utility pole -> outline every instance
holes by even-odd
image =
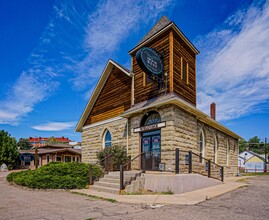
[[[264,151],[265,156],[264,161],[264,173],[268,172],[267,171],[267,159],[266,158],[267,154],[266,150],[267,138],[265,137]]]
[[[37,145],[35,148],[35,169],[39,168],[38,167],[38,154]]]

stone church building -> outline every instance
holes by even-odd
[[[128,154],[133,158],[140,154],[144,153],[140,160],[133,161],[132,169],[156,171],[160,169],[175,171],[175,149],[179,147],[180,157],[180,173],[188,172],[182,168],[185,164],[186,152],[191,151],[200,157],[195,161],[203,165],[203,157],[217,164],[223,166],[225,175],[228,176],[237,174],[238,150],[238,142],[239,136],[216,121],[216,107],[214,102],[211,106],[211,117],[196,108],[196,56],[199,52],[196,48],[173,22],[163,16],[140,42],[129,52],[131,59],[131,69],[129,70],[112,60],[108,61],[92,95],[77,125],[75,130],[82,133],[82,162],[93,163],[97,161],[96,153],[103,148],[111,146],[115,144],[125,146]]]

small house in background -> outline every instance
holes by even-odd
[[[61,137],[29,137],[28,142],[29,140],[29,142],[33,147],[37,147],[46,146],[50,139],[52,138],[56,141],[63,144],[70,144],[68,143],[72,141],[68,138],[63,136]]]
[[[76,149],[71,146],[72,145],[60,144],[46,144],[48,145],[38,147],[38,152],[37,150],[38,158],[38,165],[39,167],[45,165],[50,162],[81,162],[81,149]],[[24,168],[33,168],[35,167],[34,160],[30,162],[27,162],[21,161],[21,166]],[[20,154],[30,154],[35,155],[35,149],[31,149],[33,150],[20,150]]]
[[[248,150],[246,150],[239,154],[238,163],[239,169],[244,172],[264,172],[265,164],[265,159],[264,155],[260,155]]]

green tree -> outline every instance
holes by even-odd
[[[240,152],[242,152],[247,149],[248,150],[252,151],[259,154],[263,154],[264,152],[264,142],[262,141],[261,140],[258,136],[255,136],[251,138],[247,141],[243,139],[239,140],[239,148]],[[268,148],[268,145],[267,146]]]
[[[256,153],[260,154],[264,153],[264,144],[260,139],[258,136],[253,136],[255,137],[250,138],[248,142],[248,144],[249,150],[250,150]]]
[[[14,168],[18,159],[19,155],[18,149],[16,145],[16,139],[9,136],[11,135],[7,132],[3,130],[1,130],[0,133],[0,164],[5,163],[9,168],[10,169]]]
[[[248,145],[248,142],[244,139],[240,139],[239,142],[239,151],[240,153],[247,149]]]
[[[129,161],[130,159],[127,154],[126,150],[124,146],[116,145],[111,146],[113,147],[108,147],[104,149],[103,149],[97,153],[97,157],[99,160],[100,162],[104,158],[109,155],[112,155],[113,159],[114,168],[117,169],[119,169],[119,165],[123,165]],[[100,164],[104,166],[104,161]]]
[[[21,137],[17,143],[17,147],[21,150],[28,150],[32,148],[32,146],[28,140],[29,139],[22,138]]]

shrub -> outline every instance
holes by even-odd
[[[97,153],[97,157],[100,161],[101,160],[107,156],[110,155],[112,155],[113,159],[113,163],[115,167],[119,167],[119,165],[122,165],[128,162],[130,159],[127,155],[127,153],[125,149],[125,147],[118,145],[113,145],[112,147],[108,147],[102,150]]]
[[[68,189],[81,188],[85,188],[89,181],[89,165],[84,163],[78,163],[74,162],[68,163],[52,162],[35,170],[31,171],[32,170],[11,173],[7,176],[7,180],[14,183],[22,186],[26,186],[30,188],[47,189]],[[96,164],[93,168],[93,178],[99,178],[103,173],[102,169],[98,166]]]

